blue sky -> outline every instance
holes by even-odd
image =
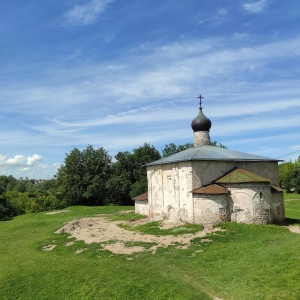
[[[105,148],[112,157],[119,151],[130,151],[148,142],[159,150],[169,143],[181,144],[194,141],[190,122],[198,115],[199,101],[196,97],[200,94],[204,95],[203,112],[212,120],[211,139],[222,143],[230,149],[275,158],[291,153],[281,159],[293,160],[300,155],[300,32],[300,5],[298,1],[267,0],[185,0],[84,0],[45,1],[27,0],[0,0],[0,116],[1,120],[0,141],[0,174],[36,178],[52,178],[67,154],[75,147],[83,149],[88,145]]]

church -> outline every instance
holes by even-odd
[[[166,219],[174,222],[179,221],[210,226],[223,221],[231,221],[252,224],[263,224],[282,223],[285,218],[283,191],[279,186],[278,164],[279,160],[231,150],[211,145],[210,135],[211,121],[204,115],[200,96],[200,106],[198,116],[193,120],[191,125],[194,133],[194,147],[147,164],[147,170],[148,192],[134,198],[135,202],[135,212],[147,216],[152,220],[159,220]]]

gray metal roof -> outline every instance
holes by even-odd
[[[229,150],[227,149],[209,145],[204,145],[199,147],[193,147],[158,160],[150,163],[146,164],[146,166],[150,166],[177,162],[188,161],[274,161],[278,162],[279,160],[270,158],[241,152]]]

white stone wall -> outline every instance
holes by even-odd
[[[275,193],[273,194],[272,195],[272,204],[271,208],[273,220],[274,223],[278,223],[278,224],[283,222],[285,218],[285,214],[284,203],[283,193]]]
[[[231,220],[240,223],[265,224],[272,223],[271,205],[272,199],[270,187],[268,184],[226,184],[226,186],[229,190],[231,194]]]
[[[193,223],[193,203],[191,189],[192,191],[192,181],[191,162],[181,162],[179,163],[175,163],[156,166],[151,166],[147,168],[148,187],[149,217],[154,220],[162,219],[164,218],[172,220],[181,220],[185,222]]]
[[[147,216],[149,215],[149,206],[147,201],[135,201],[135,213]]]
[[[152,166],[147,168],[148,190],[148,199],[149,211],[148,215],[150,219],[155,220],[164,218],[163,217],[163,206],[164,202],[163,181],[163,170],[162,170],[160,165],[158,166]]]
[[[198,132],[194,132],[194,146],[197,147],[205,145],[210,145],[211,143],[209,133],[208,131],[196,131]]]
[[[267,224],[272,223],[273,220],[271,210],[271,206],[272,198],[269,184],[240,184],[230,185],[226,185],[230,192],[230,195],[194,195],[194,206],[195,218],[194,216],[195,223],[204,224],[215,224],[222,221],[234,221],[239,223],[258,224]]]
[[[218,223],[222,221],[228,221],[228,215],[229,211],[228,202],[229,202],[228,195],[208,195],[194,194],[193,201],[194,199],[194,211],[195,215],[194,219],[194,223],[198,224],[211,225]]]

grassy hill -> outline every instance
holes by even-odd
[[[62,214],[50,214],[41,213],[22,215],[8,221],[0,222],[0,299],[149,299],[211,299],[215,298],[230,299],[300,299],[300,234],[291,233],[286,227],[271,225],[266,226],[225,223],[220,226],[226,230],[209,236],[210,243],[197,238],[185,249],[178,249],[177,245],[157,249],[155,254],[148,252],[141,252],[128,255],[112,253],[106,250],[99,251],[101,245],[94,243],[88,245],[83,242],[68,238],[68,234],[55,234],[56,231],[69,221],[99,214],[105,214],[115,220],[125,217],[118,212],[131,207],[88,207],[79,206],[68,208],[69,212]],[[286,201],[286,209],[289,223],[300,224],[300,199]],[[52,251],[42,251],[46,245],[57,245]],[[133,212],[125,218],[135,218]],[[76,254],[76,250],[85,248],[83,252]],[[67,247],[66,243],[74,241],[73,245]],[[149,226],[149,233],[153,230]]]

